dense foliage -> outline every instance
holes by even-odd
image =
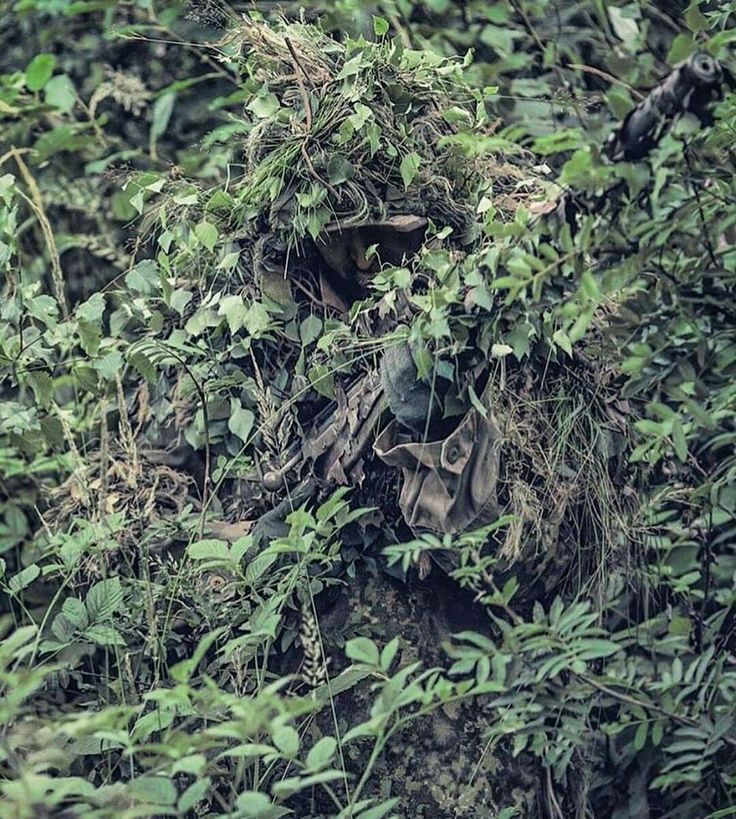
[[[468,817],[715,817],[736,815],[734,606],[736,602],[736,366],[734,96],[728,91],[707,125],[685,114],[664,130],[650,154],[636,163],[606,159],[606,137],[654,83],[698,49],[730,66],[736,4],[543,0],[305,3],[302,9],[102,0],[15,0],[0,21],[0,726],[0,814],[9,816]],[[371,379],[387,361],[412,369],[424,435],[460,418],[491,419],[504,444],[493,484],[499,514],[463,532],[412,532],[398,503],[402,477],[371,449],[350,450],[366,418],[400,416],[395,395],[375,400]],[[325,261],[350,252],[332,226],[367,230],[357,258],[366,271],[386,224],[408,213],[424,226],[412,254],[356,281],[331,275]]]

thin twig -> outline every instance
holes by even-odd
[[[637,100],[642,101],[646,99],[646,95],[643,94],[626,82],[614,76],[609,73],[597,68],[583,64],[578,64],[569,64],[568,68],[595,75],[603,79],[612,84],[620,85],[626,88]]]

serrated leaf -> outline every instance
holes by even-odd
[[[124,592],[118,577],[114,577],[99,582],[90,588],[85,599],[85,604],[90,623],[96,624],[110,619],[120,606],[124,596]]]
[[[113,646],[115,645],[122,646],[126,645],[125,640],[113,626],[101,623],[91,625],[83,631],[84,638],[102,646]]]
[[[86,608],[83,601],[78,598],[67,598],[62,605],[62,613],[70,624],[77,628],[84,629],[88,623],[88,617]]]

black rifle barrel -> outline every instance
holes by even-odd
[[[675,118],[686,113],[694,114],[704,126],[712,123],[711,106],[721,98],[724,84],[733,85],[733,79],[729,71],[718,61],[706,53],[697,52],[676,68],[654,87],[643,101],[632,110],[609,139],[606,148],[607,157],[613,161],[634,161],[644,158],[657,144],[665,131]]]

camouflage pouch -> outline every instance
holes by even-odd
[[[456,429],[443,440],[424,443],[413,441],[401,431],[397,420],[392,421],[375,442],[374,449],[384,463],[402,468],[403,484],[399,501],[400,507],[406,521],[414,532],[425,531],[453,534],[488,524],[500,516],[496,493],[500,459],[501,431],[491,412],[485,418],[475,409],[470,409]]]

